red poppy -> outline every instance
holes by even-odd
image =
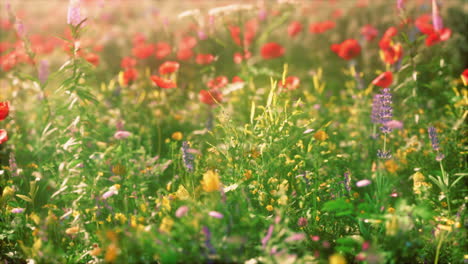
[[[155,49],[154,45],[150,44],[140,43],[141,44],[137,44],[132,50],[132,55],[140,59],[144,59],[147,58],[153,54]]]
[[[422,15],[415,20],[415,25],[423,34],[428,35],[434,32],[434,29],[432,25],[430,22],[432,19],[430,14],[426,14]]]
[[[347,40],[346,40],[340,44],[332,44],[331,46],[331,50],[337,54],[337,55],[346,60],[349,60],[355,57],[360,54],[361,48],[357,40],[353,39],[349,39]]]
[[[156,76],[152,76],[150,77],[154,84],[161,88],[167,89],[171,88],[175,88],[176,86],[176,85],[172,80],[166,79]]]
[[[104,46],[100,44],[98,44],[93,47],[93,51],[97,52],[101,52],[104,48]]]
[[[125,69],[133,67],[136,65],[136,60],[130,57],[124,57],[123,59],[122,57],[121,63],[121,67]]]
[[[298,34],[302,31],[303,27],[301,23],[297,21],[294,21],[290,23],[287,30],[288,31],[288,35],[292,37],[296,36]]]
[[[219,76],[215,78],[208,81],[207,86],[212,89],[219,89],[225,87],[228,83],[229,81],[227,77],[225,76]]]
[[[239,76],[235,76],[233,77],[231,82],[234,83],[243,83],[244,82]]]
[[[244,37],[243,44],[245,46],[249,46],[253,41],[258,29],[258,23],[257,19],[251,19],[245,23],[243,37]],[[229,26],[229,28],[230,34],[233,40],[237,45],[241,46],[242,42],[241,37],[241,28],[238,26]]]
[[[166,57],[171,54],[172,50],[171,46],[168,43],[164,42],[159,42],[155,45],[156,51],[156,55],[155,55],[157,59],[162,59]]]
[[[468,69],[465,69],[461,75],[462,82],[463,82],[465,86],[468,86]]]
[[[136,33],[133,38],[133,45],[144,44],[146,41],[146,37],[141,33]]]
[[[205,65],[209,64],[213,62],[215,58],[212,54],[198,54],[196,58],[196,63],[201,65]]]
[[[98,55],[94,53],[88,53],[85,57],[86,61],[87,61],[95,66],[99,66],[98,65],[100,61],[100,59]]]
[[[280,57],[284,55],[285,51],[284,47],[279,44],[274,42],[270,42],[263,45],[261,49],[261,56],[265,59],[272,59]]]
[[[159,70],[160,75],[163,75],[172,73],[178,71],[178,70],[180,66],[181,65],[177,62],[171,61],[167,61],[160,65]]]
[[[367,24],[361,28],[361,33],[365,38],[368,42],[369,42],[376,38],[378,34],[378,30],[369,24]]]
[[[194,48],[197,44],[198,42],[196,38],[191,36],[185,36],[179,43],[179,49],[190,49]]]
[[[392,72],[385,72],[381,74],[376,78],[372,81],[372,84],[383,88],[386,88],[392,84],[393,80],[393,76]]]
[[[279,86],[286,89],[290,90],[294,90],[298,88],[300,84],[300,80],[298,77],[294,76],[290,76],[286,78],[284,84],[281,80],[279,83]]]
[[[333,18],[339,18],[343,16],[343,11],[340,9],[338,8],[334,10],[331,15]]]
[[[230,34],[233,40],[236,44],[240,46],[241,44],[241,40],[240,35],[241,31],[240,27],[236,26],[229,26],[229,28]]]
[[[387,46],[387,48],[381,49],[381,57],[384,62],[389,64],[393,64],[401,59],[403,52],[402,46],[399,42],[398,44],[390,45]]]
[[[190,49],[180,49],[177,53],[177,59],[182,60],[180,61],[185,61],[191,59],[193,56],[194,55],[192,50]]]
[[[201,90],[199,93],[199,99],[201,102],[206,104],[212,106],[218,103],[222,102],[222,95],[220,91],[216,90],[209,90],[211,91],[205,90]]]
[[[447,28],[444,28],[439,31],[435,31],[427,36],[426,40],[425,42],[426,46],[431,46],[440,42],[448,40],[451,36],[451,30]]]
[[[7,131],[3,129],[0,129],[0,144],[2,144],[8,140],[8,138]]]
[[[9,112],[9,103],[5,101],[6,102],[0,102],[0,121],[2,121],[8,116]]]
[[[129,68],[125,70],[123,74],[123,80],[125,85],[127,85],[131,82],[132,82],[137,79],[138,75],[138,71],[134,68]]]
[[[397,35],[398,33],[398,31],[396,27],[391,27],[387,29],[383,36],[383,38],[391,38]]]
[[[312,33],[323,33],[329,30],[334,28],[336,25],[337,24],[333,21],[323,21],[325,22],[320,22],[314,23],[309,26],[309,32]]]

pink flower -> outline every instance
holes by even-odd
[[[83,19],[81,18],[80,5],[81,0],[70,0],[68,8],[67,19],[67,24],[69,24],[73,26],[77,26]]]
[[[26,208],[13,208],[11,211],[11,213],[20,214],[18,213],[23,213],[25,209]]]
[[[401,121],[395,120],[391,120],[385,123],[386,128],[387,127],[393,129],[402,129],[403,127],[403,123]]]
[[[128,138],[128,137],[133,134],[132,133],[127,131],[118,131],[114,134],[114,138],[120,140]]]
[[[220,219],[221,219],[225,216],[221,213],[216,211],[210,211],[209,214],[209,216]]]
[[[285,242],[289,242],[300,241],[305,239],[305,234],[301,233],[296,233],[294,234],[289,237],[285,239]]]
[[[178,208],[175,213],[175,216],[178,218],[184,217],[188,212],[189,210],[188,206],[182,206]]]
[[[371,181],[367,179],[363,179],[365,180],[358,181],[356,184],[357,187],[363,187],[367,186],[371,184]]]

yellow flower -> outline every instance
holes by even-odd
[[[268,211],[273,211],[274,207],[271,205],[267,205],[266,208]]]
[[[77,226],[73,227],[66,229],[65,233],[68,235],[72,235],[78,233],[80,229],[78,228],[80,227]]]
[[[397,163],[393,160],[389,160],[385,161],[384,165],[387,171],[391,173],[395,173],[398,169],[398,167]]]
[[[165,233],[169,233],[174,223],[174,222],[171,218],[167,217],[164,217],[160,225],[159,229],[160,231]]]
[[[115,243],[111,243],[107,248],[105,256],[105,261],[108,262],[114,262],[116,259],[119,252],[119,250]]]
[[[345,264],[347,263],[345,258],[342,255],[338,254],[334,254],[330,256],[329,257],[329,264]]]
[[[203,174],[203,179],[201,182],[203,190],[207,192],[211,192],[218,191],[221,187],[221,185],[219,179],[219,174],[212,170],[210,170]]]
[[[120,213],[116,213],[115,215],[115,219],[119,221],[120,221],[121,224],[123,224],[127,221],[127,217],[124,214]]]
[[[314,135],[314,138],[319,141],[324,141],[328,139],[328,135],[325,131],[321,130],[317,131]]]
[[[183,139],[183,134],[180,132],[174,132],[171,137],[173,140],[179,141]]]
[[[5,199],[13,196],[15,192],[16,191],[12,188],[8,186],[3,190],[3,192],[2,196],[6,198]]]
[[[184,186],[183,185],[179,185],[178,189],[175,194],[176,197],[181,200],[187,200],[191,197],[190,196],[188,192]]]

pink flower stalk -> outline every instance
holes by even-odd
[[[118,131],[114,134],[114,138],[119,139],[117,140],[122,140],[127,138],[132,135],[132,133],[127,131]]]
[[[175,213],[176,217],[179,218],[183,217],[187,214],[189,210],[188,206],[182,206],[178,208]]]
[[[432,0],[432,20],[433,26],[435,31],[439,31],[442,30],[443,26],[442,18],[440,14],[439,8],[436,0]]]
[[[210,211],[209,214],[209,216],[220,219],[221,219],[225,216],[221,213],[216,211]]]
[[[404,9],[404,0],[397,0],[397,8],[400,12],[401,11]]]
[[[291,242],[300,241],[304,240],[306,236],[304,235],[306,234],[300,233],[296,233],[292,235],[285,239],[285,242]]]
[[[22,21],[20,20],[18,20],[15,25],[17,33],[20,38],[24,38],[26,34],[25,26],[24,25]]]
[[[74,26],[76,26],[82,21],[81,14],[80,6],[81,0],[70,0],[68,8],[67,19],[67,24]]]
[[[40,61],[38,72],[38,78],[41,83],[42,84],[43,84],[47,81],[49,74],[49,63],[46,59]]]
[[[371,181],[367,179],[363,179],[365,180],[358,181],[356,184],[357,187],[363,187],[367,186],[371,184]]]

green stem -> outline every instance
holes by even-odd
[[[451,210],[451,203],[449,195],[450,188],[450,184],[449,183],[447,174],[446,174],[443,166],[442,161],[439,161],[440,168],[441,170],[442,176],[444,183],[446,186],[446,190],[444,190],[445,192],[448,208],[449,214],[450,216]]]
[[[439,241],[437,246],[435,259],[434,262],[436,264],[438,264],[440,254],[440,250],[444,239],[445,238],[444,235],[444,231],[441,230],[440,232],[441,232]]]

